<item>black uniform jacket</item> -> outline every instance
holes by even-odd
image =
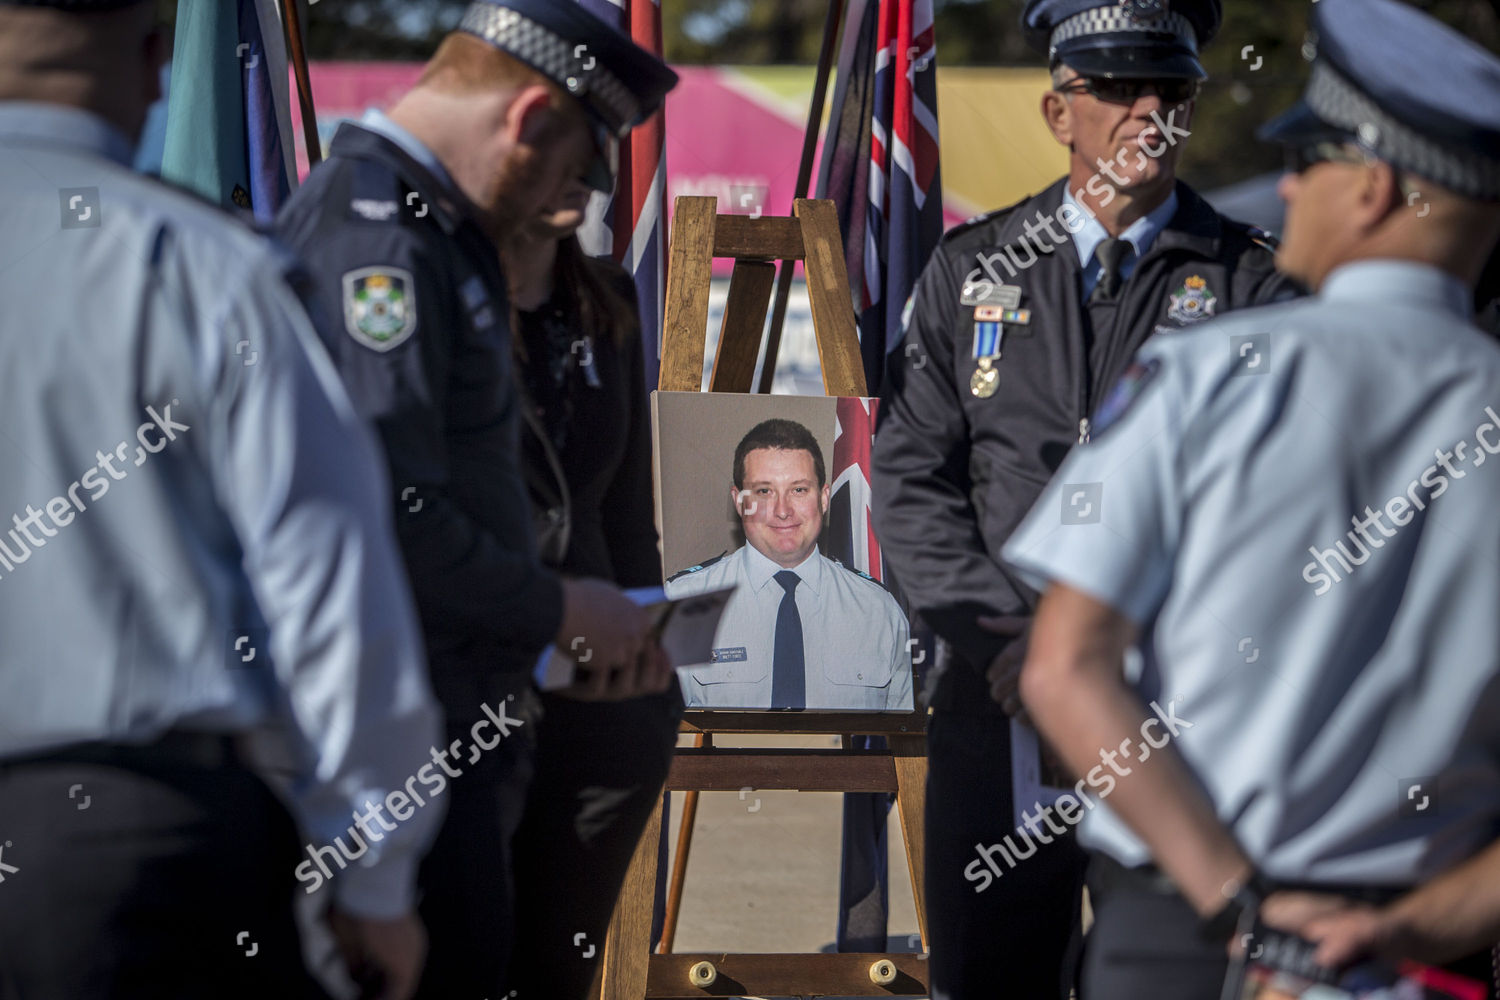
[[[519,335],[525,343],[525,360],[520,366],[530,417],[522,440],[528,484],[539,521],[539,536],[566,544],[544,543],[544,559],[568,575],[600,577],[627,587],[661,586],[662,576],[653,500],[651,426],[639,324],[633,324],[618,337],[609,335],[589,339],[587,350],[579,349],[582,324],[576,292],[558,284],[551,299],[533,312],[520,314]],[[592,259],[585,263],[635,311],[636,290],[629,272],[609,259]]]
[[[389,463],[398,536],[424,629],[432,672],[527,672],[562,623],[561,582],[538,559],[528,498],[520,463],[520,399],[511,358],[508,297],[496,250],[480,229],[473,204],[384,136],[347,123],[336,133],[329,156],[280,212],[276,229],[315,273],[319,305],[333,321],[322,324],[326,344],[356,406],[380,431]]]
[[[893,356],[873,457],[874,516],[883,552],[911,605],[950,646],[932,701],[938,707],[971,712],[992,710],[983,671],[1008,640],[979,628],[976,615],[1030,615],[1038,596],[998,562],[998,553],[1074,444],[1087,439],[1091,415],[1146,338],[1159,328],[1179,329],[1207,316],[1210,296],[1213,314],[1292,297],[1298,289],[1273,269],[1273,254],[1260,231],[1222,218],[1186,185],[1178,183],[1179,209],[1139,262],[1111,308],[1101,309],[1097,331],[1085,300],[1077,248],[1069,241],[1053,247],[1037,219],[1056,219],[1066,188],[1063,180],[1038,196],[954,228],[935,250],[915,290],[903,346]],[[1005,326],[997,392],[989,399],[972,394],[977,294],[997,278],[1021,290],[1020,308],[1030,312],[1030,324]],[[1042,238],[1027,237],[1026,222]]]

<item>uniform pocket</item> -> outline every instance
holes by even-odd
[[[831,658],[823,664],[823,676],[832,684],[855,687],[883,688],[889,686],[894,674],[894,665],[887,654],[878,655],[873,652],[866,655],[856,654]]]

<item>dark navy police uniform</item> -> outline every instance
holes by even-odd
[[[279,234],[301,254],[317,277],[319,305],[333,318],[326,344],[359,410],[378,427],[390,466],[398,532],[427,642],[434,689],[446,712],[449,745],[459,744],[444,826],[421,871],[422,917],[429,931],[429,954],[419,997],[503,996],[515,926],[511,842],[523,812],[533,772],[539,707],[530,669],[562,624],[561,580],[539,557],[521,458],[521,403],[511,359],[510,305],[496,247],[481,229],[479,211],[456,186],[434,154],[402,128],[376,112],[336,133],[328,159],[285,206],[278,220]],[[600,189],[612,186],[617,140],[654,111],[677,78],[663,64],[578,6],[542,0],[477,1],[458,27],[537,70],[578,98],[588,115],[596,154],[586,180]],[[519,722],[483,754],[471,746],[471,728],[500,713]]]
[[[528,669],[559,627],[563,611],[561,582],[537,560],[528,502],[519,466],[519,409],[511,369],[506,288],[495,251],[461,193],[388,137],[365,126],[345,124],[335,136],[328,159],[283,208],[279,232],[304,258],[316,277],[320,305],[335,321],[323,324],[326,344],[358,409],[378,427],[389,465],[398,536],[421,618],[435,691],[445,710],[448,743],[466,745],[485,704],[523,722],[470,767],[464,752],[448,794],[448,818],[421,870],[422,914],[432,941],[423,990],[469,982],[448,978],[450,966],[488,966],[487,981],[500,982],[512,935],[510,848],[532,773],[537,712]]]
[[[1066,996],[1064,967],[1076,942],[1083,855],[1070,835],[1058,837],[984,893],[962,876],[978,845],[992,843],[1014,829],[1009,721],[991,697],[985,672],[997,654],[1014,642],[1019,655],[1038,595],[999,564],[999,551],[1073,446],[1089,437],[1091,417],[1141,344],[1158,329],[1180,329],[1225,311],[1293,296],[1296,288],[1275,273],[1266,235],[1221,217],[1183,183],[1159,210],[1115,293],[1098,293],[1100,263],[1080,261],[1085,235],[1065,179],[1038,195],[952,230],[934,253],[908,307],[905,347],[894,357],[873,458],[876,527],[887,558],[915,609],[943,641],[928,692],[930,706],[926,865],[933,997],[994,997],[997,975],[1017,997]],[[1092,76],[1202,77],[1195,53],[1219,26],[1218,2],[1039,0],[1026,8],[1027,27],[1054,59]],[[991,633],[976,623],[980,615],[1009,617],[1020,639]]]

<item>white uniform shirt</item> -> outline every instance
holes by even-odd
[[[896,601],[879,583],[815,552],[793,570],[802,578],[794,593],[803,631],[807,708],[817,710],[911,710],[912,678],[907,622]],[[715,640],[713,665],[679,671],[686,703],[691,708],[770,708],[776,619],[785,591],[773,576],[783,568],[747,544],[731,554],[676,575],[665,584],[668,596],[676,599],[736,584],[738,588],[725,609]]]
[[[1033,582],[1059,581],[1109,604],[1142,627],[1142,667],[1132,680],[1144,702],[1170,703],[1183,723],[1176,745],[1242,846],[1269,877],[1292,881],[1402,886],[1421,882],[1486,846],[1500,831],[1500,558],[1500,347],[1471,325],[1472,299],[1460,282],[1431,268],[1380,260],[1336,270],[1317,298],[1243,313],[1150,341],[1101,418],[1094,442],[1075,449],[1002,554]],[[1106,801],[1083,819],[1081,840],[1130,866],[1148,861],[1146,849],[1112,813]]]

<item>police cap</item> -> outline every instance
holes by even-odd
[[[1048,54],[1050,65],[1064,63],[1082,75],[1109,78],[1173,78],[1202,79],[1207,75],[1199,60],[1200,48],[1208,43],[1217,32],[1221,22],[1220,0],[1030,0],[1022,15],[1022,28],[1031,47]]]
[[[1315,8],[1312,36],[1305,51],[1313,60],[1311,79],[1301,102],[1260,130],[1260,138],[1294,147],[1329,140],[1356,144],[1371,156],[1434,182],[1462,196],[1483,200],[1500,200],[1500,58],[1416,8],[1394,0],[1322,0]]]
[[[473,0],[457,29],[478,37],[541,73],[580,101],[592,122],[597,155],[586,180],[598,190],[611,190],[618,159],[618,140],[653,115],[679,79],[663,62],[572,0]]]

